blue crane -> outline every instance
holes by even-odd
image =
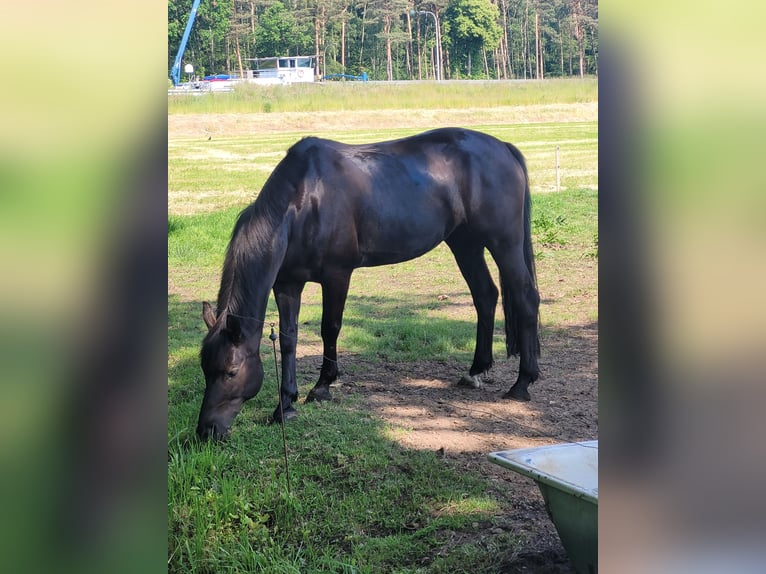
[[[194,0],[193,4],[186,26],[170,75],[173,85],[176,86],[180,83],[181,65],[182,58],[184,53],[197,12],[201,0]]]

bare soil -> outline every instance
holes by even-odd
[[[475,533],[454,533],[452,542],[481,542],[489,535],[511,534],[522,542],[520,546],[504,563],[501,572],[563,573],[573,571],[553,525],[546,512],[541,494],[532,480],[489,462],[486,454],[495,451],[598,438],[598,382],[597,323],[549,334],[542,340],[541,379],[529,387],[533,398],[528,404],[505,400],[500,397],[516,381],[517,359],[497,361],[481,389],[462,388],[454,384],[469,366],[456,362],[428,362],[380,365],[355,357],[346,359],[355,375],[341,375],[335,389],[336,398],[351,395],[362,400],[391,426],[391,438],[406,448],[433,450],[459,469],[479,473],[488,479],[504,511],[491,523],[475,523]]]

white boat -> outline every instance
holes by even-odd
[[[245,70],[243,76],[236,74],[217,74],[178,84],[175,88],[169,90],[168,94],[184,94],[193,93],[198,94],[210,92],[228,92],[233,90],[235,85],[243,83],[265,85],[286,85],[296,83],[311,83],[316,81],[317,77],[314,65],[315,61],[315,56],[287,56],[246,59],[255,63],[254,69]]]
[[[270,84],[309,83],[316,81],[315,62],[315,56],[290,56],[286,57],[278,57],[256,58],[249,60],[255,62],[255,69],[246,71],[243,80],[249,83]]]

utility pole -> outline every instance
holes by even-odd
[[[436,81],[442,81],[442,47],[440,25],[438,17],[434,12],[423,10],[416,11],[411,9],[410,14],[414,16],[416,14],[429,15],[433,17],[435,25],[436,41]]]

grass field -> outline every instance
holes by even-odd
[[[169,142],[169,186],[170,214],[178,215],[230,206],[241,206],[251,202],[271,171],[290,145],[306,133],[290,132],[252,136],[217,137],[211,140],[204,138],[187,138]],[[478,124],[471,127],[513,143],[523,151],[527,160],[532,187],[536,192],[556,190],[556,146],[559,145],[560,183],[562,189],[594,189],[597,185],[597,126],[595,121],[579,122],[547,122],[518,125],[496,125]],[[383,130],[358,129],[354,130],[314,131],[313,135],[335,138],[348,143],[358,143],[411,135],[423,130],[408,128],[392,128]]]
[[[214,93],[204,97],[170,96],[168,102],[169,113],[250,113],[315,112],[369,110],[456,109],[470,108],[478,106],[483,108],[560,103],[570,104],[597,100],[597,78],[536,81],[521,81],[409,82],[339,83],[295,84],[287,86],[267,86],[245,85],[237,86],[234,93]]]
[[[305,133],[291,125],[253,135],[173,136],[172,115],[169,145],[168,299],[168,438],[168,565],[171,572],[494,572],[521,541],[515,533],[505,532],[480,538],[465,535],[461,544],[447,544],[510,511],[481,473],[460,471],[432,451],[403,448],[395,439],[407,429],[392,427],[353,398],[329,404],[300,406],[301,415],[287,426],[292,492],[287,494],[279,427],[264,424],[277,399],[271,347],[261,346],[267,376],[261,393],[243,408],[225,444],[198,444],[192,436],[204,386],[198,360],[199,344],[206,330],[200,316],[202,300],[215,300],[224,252],[237,212],[254,198],[263,181],[291,144]],[[574,114],[576,121],[544,121],[521,124],[497,123],[491,96],[485,101],[475,94],[472,105],[487,108],[472,126],[517,144],[528,158],[533,191],[533,217],[540,289],[549,298],[542,308],[544,331],[597,321],[597,121]],[[469,362],[473,352],[474,314],[463,282],[448,250],[442,246],[416,261],[395,266],[359,270],[353,277],[339,345],[341,356],[356,356],[373,363],[405,363],[420,358]],[[298,356],[314,355],[319,347],[320,293],[313,284],[304,293]],[[421,131],[415,128],[352,124],[320,134],[351,142],[382,140]],[[419,84],[422,101],[439,101],[444,108],[459,107],[462,96],[430,92],[429,84]],[[534,106],[549,98],[552,106],[570,102],[557,84],[550,92],[527,96]],[[312,386],[317,373],[305,362],[298,374],[301,397]],[[547,193],[554,188],[553,153],[560,145],[563,191]],[[318,103],[293,101],[283,113],[276,100],[267,116],[277,117]],[[498,321],[495,356],[503,356],[502,323]],[[182,104],[172,101],[171,112],[187,113]],[[238,104],[220,104],[227,114]],[[234,103],[245,96],[232,94]]]

